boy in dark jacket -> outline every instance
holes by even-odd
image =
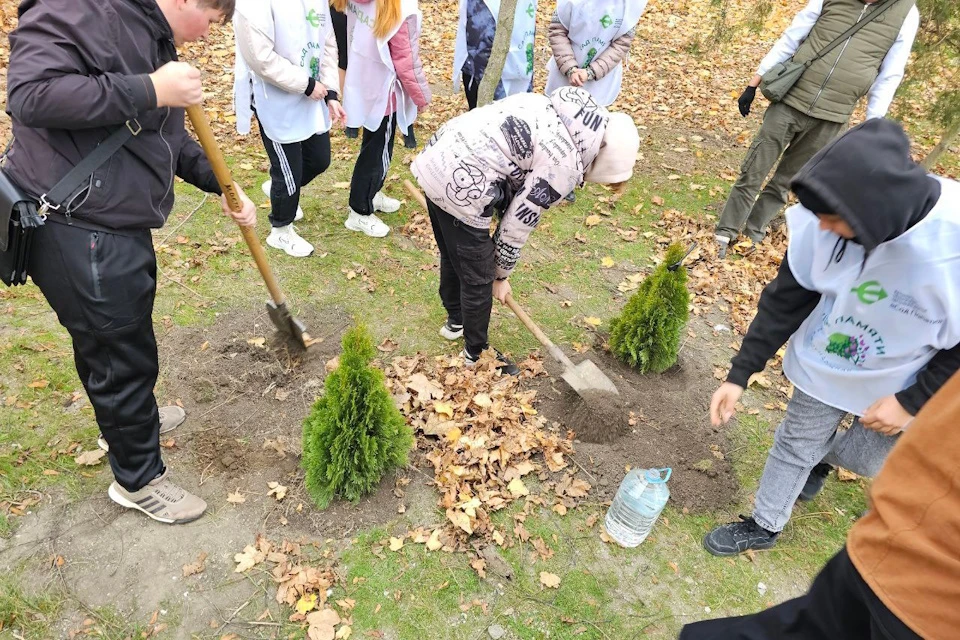
[[[710,419],[718,426],[730,419],[747,383],[789,338],[783,371],[795,387],[784,421],[778,428],[756,496],[753,517],[714,529],[703,542],[714,555],[729,555],[772,547],[789,519],[796,498],[811,500],[821,489],[832,466],[842,466],[864,476],[875,476],[902,431],[908,429],[914,415],[960,366],[960,183],[929,175],[911,160],[909,141],[899,125],[884,119],[871,119],[825,147],[794,177],[792,188],[802,203],[788,211],[789,246],[777,277],[763,292],[759,307],[726,381],[713,396]],[[850,430],[840,433],[837,429],[848,413],[856,417]]]
[[[116,480],[108,491],[112,500],[164,523],[184,523],[202,516],[206,502],[172,483],[161,458],[159,434],[182,424],[186,414],[178,407],[158,408],[153,392],[159,368],[152,316],[156,285],[156,263],[150,229],[164,225],[173,204],[175,175],[207,192],[220,194],[220,189],[200,146],[184,130],[184,108],[202,102],[201,73],[186,63],[177,62],[176,45],[203,38],[211,24],[232,16],[234,0],[24,0],[19,7],[19,25],[9,36],[11,46],[7,102],[15,138],[3,171],[22,189],[36,198],[45,193],[114,131],[125,126],[140,130],[59,209],[51,212],[36,237],[29,273],[72,338],[77,371],[92,403]],[[241,224],[255,224],[256,208],[240,190],[244,209],[234,215],[223,199],[222,208]]]

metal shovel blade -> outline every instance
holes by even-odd
[[[305,326],[300,320],[292,316],[285,303],[277,304],[272,301],[268,300],[266,306],[269,316],[278,331],[305,348],[309,347],[308,340],[310,339]]]
[[[572,389],[582,396],[584,392],[594,391],[619,395],[617,388],[607,376],[590,360],[586,360],[570,368],[566,368],[562,376]]]

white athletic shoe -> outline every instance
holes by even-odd
[[[312,254],[314,250],[313,246],[298,235],[292,224],[282,227],[273,227],[270,234],[267,238],[266,243],[271,247],[282,250],[292,257],[306,257]]]
[[[386,213],[394,213],[399,211],[401,204],[399,200],[386,196],[382,191],[378,191],[373,198],[373,206],[375,211]]]
[[[271,190],[272,180],[269,179],[262,184],[262,190],[267,197],[269,198],[271,194]],[[301,221],[304,217],[304,213],[301,207],[298,206],[295,216],[295,221]]]
[[[378,218],[375,214],[365,215],[360,215],[351,209],[348,217],[345,223],[345,228],[355,231],[361,232],[371,237],[380,238],[385,237],[389,232],[389,227]]]

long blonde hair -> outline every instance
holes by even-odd
[[[375,0],[376,8],[376,15],[373,30],[374,35],[379,39],[384,38],[398,25],[402,18],[401,11],[401,0]],[[345,12],[349,0],[330,0],[331,6],[341,12]]]

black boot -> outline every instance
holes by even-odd
[[[772,548],[776,543],[780,533],[771,532],[763,528],[751,517],[740,516],[742,521],[719,526],[712,531],[704,538],[703,545],[714,556],[731,556],[740,554],[750,550],[764,550]]]
[[[827,478],[833,469],[831,465],[824,463],[818,463],[811,471],[800,494],[798,499],[802,501],[808,501],[812,500],[820,493],[824,486]]]
[[[347,127],[345,129],[345,136],[348,138],[355,139],[359,137],[359,128]]]

